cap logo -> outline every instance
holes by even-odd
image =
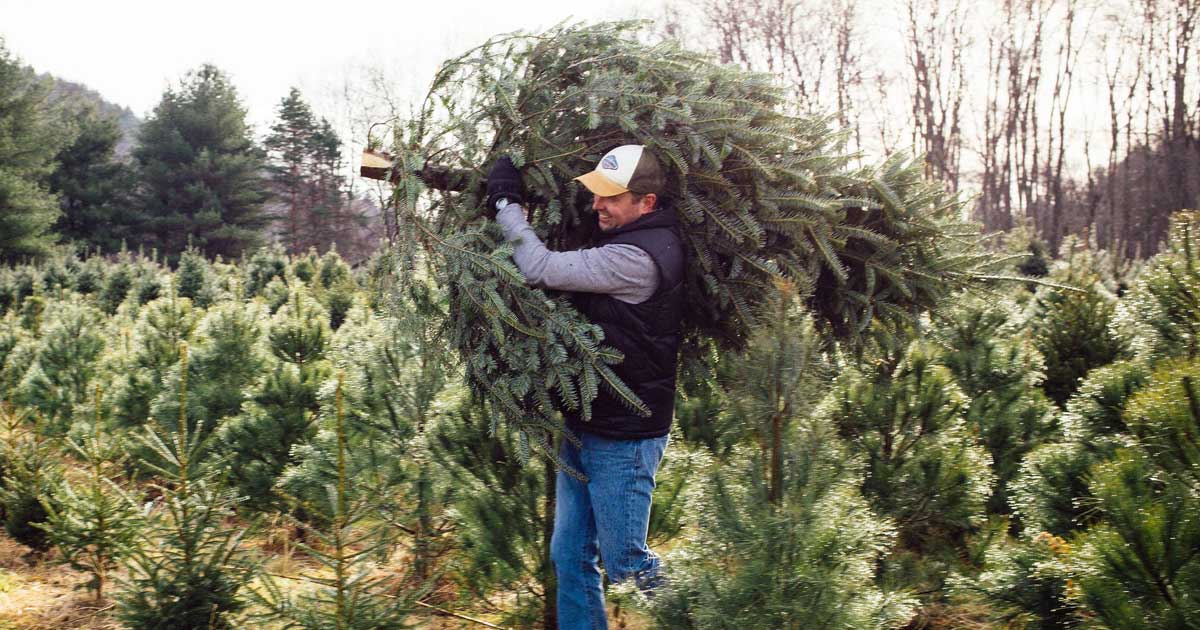
[[[619,170],[618,162],[615,156],[611,155],[606,155],[602,160],[600,165],[603,169],[610,170]]]

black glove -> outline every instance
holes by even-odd
[[[508,156],[504,155],[499,158],[493,166],[489,174],[487,182],[487,213],[494,216],[497,210],[495,204],[500,198],[507,198],[510,203],[521,203],[523,199],[523,185],[521,175]]]

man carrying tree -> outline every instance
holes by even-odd
[[[550,252],[528,224],[521,204],[523,188],[520,174],[507,156],[498,159],[488,178],[488,207],[497,209],[496,219],[514,248],[513,259],[531,285],[574,293],[576,308],[604,330],[604,342],[625,354],[615,371],[649,408],[650,417],[643,417],[603,388],[593,402],[590,421],[569,413],[566,426],[581,439],[582,449],[565,440],[560,453],[561,461],[587,477],[587,483],[561,470],[557,476],[557,498],[551,552],[558,580],[557,606],[560,629],[607,627],[598,556],[613,583],[632,578],[645,593],[659,582],[660,559],[645,543],[656,472],[666,446],[674,409],[676,367],[683,315],[684,251],[674,210],[663,207],[665,182],[660,162],[644,145],[622,145],[608,152],[591,172],[575,178],[591,192],[600,230],[598,246],[569,252]]]

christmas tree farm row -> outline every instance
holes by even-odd
[[[186,254],[174,270],[135,254],[106,259],[67,256],[0,270],[0,510],[7,536],[29,547],[29,564],[67,563],[82,573],[101,619],[130,628],[221,628],[252,621],[265,627],[342,628],[432,627],[435,618],[473,628],[466,616],[504,627],[553,627],[554,579],[549,560],[555,469],[502,423],[500,411],[470,396],[443,329],[448,301],[420,276],[390,283],[386,257],[353,270],[335,255],[291,257],[266,249],[233,264]],[[850,350],[823,336],[804,306],[782,292],[767,303],[773,314],[747,341],[746,352],[719,357],[711,374],[685,373],[672,440],[656,492],[649,540],[666,558],[671,580],[651,601],[616,587],[608,595],[631,628],[1189,628],[1200,624],[1200,449],[1200,358],[1200,217],[1179,214],[1164,252],[1136,268],[1077,242],[1064,247],[1064,259],[1021,267],[1043,282],[947,299],[902,333],[876,334]]]

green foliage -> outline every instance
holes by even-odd
[[[487,598],[496,592],[514,592],[516,601],[505,607],[504,625],[514,627],[531,627],[541,619],[547,606],[554,606],[555,579],[549,553],[554,516],[553,505],[556,472],[549,462],[532,465],[522,464],[517,437],[509,433],[492,431],[497,420],[477,405],[464,404],[454,413],[445,415],[431,430],[430,439],[433,456],[449,479],[451,514],[458,526],[457,537],[464,550],[455,563],[458,585],[472,599]]]
[[[45,188],[44,181],[53,168],[53,158],[64,140],[57,135],[54,121],[48,119],[43,106],[48,92],[45,84],[34,77],[0,42],[0,258],[11,261],[18,258],[45,254],[55,238],[50,230],[60,214],[57,197]]]
[[[559,426],[556,411],[580,409],[585,418],[598,387],[606,387],[633,410],[646,411],[608,368],[620,358],[604,348],[596,332],[566,301],[526,286],[494,224],[480,222],[483,168],[504,153],[512,155],[525,180],[533,225],[552,250],[572,249],[588,243],[596,228],[588,193],[571,178],[590,170],[607,150],[626,141],[646,144],[665,164],[671,201],[680,216],[688,255],[683,355],[687,361],[711,358],[711,343],[740,350],[757,324],[774,282],[786,277],[807,297],[818,325],[852,341],[874,320],[895,328],[979,275],[993,257],[971,244],[970,230],[957,223],[962,202],[923,178],[920,163],[898,155],[875,167],[858,167],[828,120],[791,117],[784,92],[770,77],[720,65],[671,43],[641,44],[635,23],[609,23],[587,26],[558,26],[542,34],[501,36],[443,64],[417,117],[396,132],[397,219],[413,242],[401,244],[402,255],[418,242],[429,249],[438,284],[448,288],[452,318],[448,342],[459,352],[473,391],[492,400],[538,450],[552,456],[548,435]],[[455,170],[440,185],[459,192],[432,193],[415,173],[431,164]]]
[[[1121,452],[1115,460],[1100,465],[1094,470],[1091,488],[1097,499],[1097,508],[1102,511],[1102,523],[1088,530],[1077,542],[1078,597],[1094,618],[1090,626],[1117,629],[1183,629],[1200,625],[1200,612],[1194,603],[1200,595],[1200,560],[1195,552],[1200,546],[1200,503],[1193,487],[1174,476],[1161,474],[1149,458],[1133,450]]]
[[[92,575],[86,587],[94,592],[96,603],[104,602],[104,590],[112,570],[130,553],[141,533],[141,517],[136,500],[117,483],[109,469],[119,465],[123,456],[123,444],[104,435],[102,426],[100,390],[97,386],[95,404],[96,413],[89,438],[85,442],[68,441],[70,449],[88,468],[88,476],[80,482],[64,481],[57,494],[57,505],[46,503],[47,519],[43,526],[49,540],[61,553],[61,562]]]
[[[1015,307],[1007,303],[964,298],[956,307],[943,313],[933,331],[933,336],[943,347],[940,362],[950,370],[966,397],[965,421],[990,454],[992,469],[996,482],[988,502],[989,514],[1006,514],[1010,512],[1009,485],[1017,473],[1023,459],[1030,451],[1056,434],[1058,426],[1055,410],[1038,386],[1042,379],[1042,358],[1028,338],[1013,323]]]
[[[17,388],[36,355],[36,340],[22,325],[15,315],[9,314],[0,321],[0,389],[3,393],[2,399],[11,401],[19,394]]]
[[[278,502],[272,488],[287,464],[292,462],[292,446],[312,436],[320,404],[318,393],[321,386],[333,373],[326,355],[331,337],[326,311],[301,288],[292,290],[290,301],[276,312],[266,333],[267,349],[276,360],[268,361],[263,358],[243,362],[241,384],[224,382],[218,390],[245,391],[251,379],[266,371],[265,377],[258,379],[241,414],[224,424],[220,429],[219,440],[233,463],[232,480],[253,506],[260,507]],[[264,317],[257,307],[254,314],[245,318],[246,326],[255,326],[254,317]]]
[[[29,412],[15,407],[7,400],[0,404],[0,495],[0,511],[5,531],[17,541],[38,551],[48,550],[50,543],[42,526],[48,516],[47,506],[55,506],[63,474],[63,467],[57,452],[39,430],[38,424],[31,420]]]
[[[1148,385],[1133,396],[1125,411],[1125,418],[1137,441],[1159,469],[1180,478],[1181,482],[1195,490],[1200,488],[1200,443],[1196,440],[1200,433],[1200,371],[1200,360],[1189,358],[1161,363],[1155,370]]]
[[[981,570],[977,575],[957,576],[950,581],[953,590],[970,598],[981,597],[990,604],[989,620],[1005,627],[1018,627],[1030,630],[1059,630],[1077,626],[1080,618],[1077,604],[1070,601],[1069,580],[1071,574],[1071,545],[1064,539],[1045,532],[1020,539],[1013,539],[996,530],[988,537]]]
[[[1138,355],[1151,360],[1180,356],[1195,357],[1200,351],[1200,213],[1193,211],[1179,212],[1173,217],[1165,249],[1148,264],[1122,308],[1122,322],[1137,333],[1139,338],[1136,348]]]
[[[47,422],[45,430],[51,434],[62,435],[68,431],[76,407],[86,402],[92,383],[98,378],[100,369],[99,358],[105,346],[104,317],[100,311],[78,300],[67,300],[59,303],[47,324],[42,328],[33,363],[25,374],[21,387],[20,401],[39,410]]]
[[[1042,385],[1048,397],[1062,407],[1075,392],[1089,371],[1125,357],[1128,352],[1128,340],[1119,334],[1113,325],[1116,313],[1116,298],[1105,286],[1102,278],[1094,269],[1094,256],[1086,250],[1074,253],[1072,258],[1063,263],[1064,268],[1053,278],[1078,289],[1072,290],[1044,286],[1038,291],[1031,320],[1034,330],[1034,343],[1044,357],[1046,377]]]
[[[335,394],[332,434],[335,440],[335,463],[334,476],[319,501],[304,501],[304,511],[320,516],[319,522],[327,523],[327,528],[316,528],[298,521],[315,543],[299,545],[328,573],[309,573],[301,577],[317,587],[315,592],[290,597],[271,579],[264,580],[264,589],[254,597],[268,610],[267,617],[285,621],[286,627],[313,630],[333,628],[348,630],[376,630],[413,627],[412,620],[418,601],[429,588],[424,584],[406,588],[388,587],[381,578],[372,575],[381,558],[386,558],[391,538],[386,526],[374,519],[380,496],[374,491],[378,488],[361,477],[348,464],[351,457],[343,405],[343,377],[339,372]]]
[[[234,627],[230,616],[245,607],[242,590],[251,577],[253,566],[239,549],[239,543],[248,528],[226,526],[225,520],[231,517],[238,499],[221,485],[216,462],[200,458],[207,449],[206,440],[189,429],[187,418],[187,387],[185,378],[181,384],[179,418],[159,420],[145,429],[143,445],[153,452],[158,463],[152,465],[160,480],[154,486],[161,494],[161,502],[150,516],[145,541],[130,554],[125,563],[129,573],[118,596],[117,616],[130,630],[209,629],[226,630]],[[181,362],[180,374],[188,374],[186,344],[181,344],[178,354]],[[166,425],[173,425],[172,431],[163,430]]]
[[[1146,386],[1133,395],[1125,407],[1124,418],[1134,435],[1128,447],[1117,451],[1114,458],[1092,468],[1089,487],[1100,521],[1079,537],[1077,563],[1079,599],[1093,615],[1097,626],[1108,628],[1186,628],[1200,624],[1200,610],[1193,604],[1200,595],[1200,562],[1195,551],[1200,548],[1200,500],[1197,496],[1196,450],[1193,438],[1200,429],[1200,406],[1195,404],[1194,380],[1200,376],[1200,363],[1193,358],[1162,362],[1152,373]]]
[[[788,436],[784,494],[778,503],[772,501],[770,483],[764,473],[768,466],[761,453],[740,446],[726,463],[703,472],[687,511],[694,524],[683,546],[667,555],[668,581],[643,605],[660,628],[808,628],[819,627],[900,628],[912,617],[912,601],[895,593],[880,591],[874,584],[875,565],[893,542],[894,531],[872,512],[857,490],[858,480],[831,427],[816,421],[794,425]]]
[[[874,370],[846,369],[823,406],[847,444],[850,452],[866,461],[862,492],[881,513],[896,520],[903,546],[927,550],[931,546],[953,544],[978,526],[983,515],[984,501],[991,490],[992,477],[985,452],[973,443],[962,416],[967,400],[948,369],[939,364],[943,357],[935,345],[920,340],[912,342],[899,356],[894,349],[881,358]]]
[[[1149,380],[1150,370],[1144,362],[1133,360],[1123,360],[1091,371],[1067,406],[1068,413],[1066,417],[1068,435],[1090,449],[1110,454],[1113,450],[1112,443],[1121,439],[1130,433],[1125,417],[1125,409],[1131,396],[1143,387]]]
[[[1020,473],[1011,485],[1011,502],[1027,532],[1046,532],[1059,536],[1065,536],[1095,519],[1088,483],[1090,468],[1104,459],[1081,443],[1045,443],[1029,453],[1022,463]]]
[[[89,103],[68,104],[62,114],[75,128],[75,137],[71,143],[59,150],[55,158],[57,165],[48,180],[49,190],[59,196],[62,214],[53,228],[62,238],[76,243],[86,249],[110,253],[120,251],[125,240],[135,235],[137,216],[130,203],[136,186],[133,170],[129,165],[115,157],[115,149],[123,134],[115,116],[106,116],[97,112],[95,106]]]
[[[265,166],[263,152],[254,145],[244,107],[224,71],[207,64],[187,74],[177,88],[167,89],[152,115],[140,128],[139,146],[133,151],[143,192],[140,204],[146,217],[144,238],[165,255],[176,257],[192,244],[209,256],[234,257],[258,243],[267,219],[261,207],[268,195],[261,173]]]

